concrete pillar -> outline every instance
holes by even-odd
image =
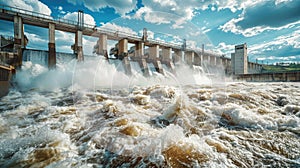
[[[259,65],[259,71],[263,70],[262,69],[262,65]]]
[[[194,58],[194,65],[200,66],[201,64],[201,55],[200,55],[197,53],[195,53]]]
[[[55,24],[53,23],[49,23],[49,35],[48,52],[48,68],[51,69],[56,67],[56,55],[55,38]]]
[[[24,38],[24,28],[21,16],[14,16],[14,52],[17,54],[17,58],[15,64],[17,67],[21,67],[22,63],[22,47],[23,49],[25,45]]]
[[[210,56],[210,64],[211,66],[215,66],[216,64],[216,57],[214,56]]]
[[[280,74],[280,80],[286,82],[287,82],[287,73],[284,72]],[[278,75],[278,74],[277,73],[277,75]]]
[[[144,56],[144,43],[139,41],[135,43],[135,56],[138,57]]]
[[[25,44],[24,43],[25,39],[24,41],[25,37],[24,39],[24,28],[21,16],[14,16],[14,39],[15,44],[21,45],[21,47],[24,47]]]
[[[169,61],[165,63],[170,70],[173,74],[176,74],[175,67],[174,63],[171,61]]]
[[[216,65],[218,66],[222,66],[222,59],[220,57],[216,57]]]
[[[209,61],[209,56],[207,55],[203,55],[203,59],[202,63],[208,63]]]
[[[162,61],[166,62],[170,62],[172,55],[172,48],[168,47],[164,47],[163,49],[162,47]]]
[[[158,60],[159,56],[159,45],[155,44],[153,46],[152,44],[149,48],[149,61],[152,62],[157,72],[158,72],[164,75],[164,71],[162,66],[161,61]]]
[[[158,57],[159,59],[159,45],[156,44],[149,47],[149,58],[153,60],[157,60]]]
[[[146,42],[148,37],[147,33],[147,29],[145,28],[144,27],[143,32],[142,41],[145,42]]]
[[[185,56],[185,61],[188,65],[192,65],[193,64],[194,52],[190,52],[186,51],[185,54],[184,58]]]
[[[102,55],[106,57],[108,57],[107,48],[107,35],[105,34],[100,34],[99,39],[97,45],[98,43],[98,48],[97,53],[98,55]]]
[[[180,50],[174,50],[174,52],[173,59],[174,63],[181,62],[182,60],[182,53],[184,53]]]
[[[128,55],[128,39],[124,38],[126,39],[121,39],[118,43],[118,54],[119,58],[123,59],[125,57]]]
[[[154,61],[153,60],[153,64],[157,72],[161,73],[161,74],[165,75],[161,62],[158,60]]]
[[[138,61],[141,69],[143,73],[143,75],[147,77],[151,75],[150,74],[147,62],[146,61],[143,57],[142,59],[141,59]]]
[[[220,65],[224,67],[224,60],[221,56],[220,59]]]
[[[83,45],[82,40],[82,31],[78,30],[77,31],[75,35],[75,51],[77,52],[75,52],[77,55],[77,59],[79,62],[84,60],[83,50],[82,45],[83,47],[82,43]]]
[[[122,60],[122,61],[124,68],[125,72],[127,75],[131,75],[132,74],[130,62],[128,57],[124,57]]]
[[[231,65],[232,73],[235,74],[235,53],[231,53]]]

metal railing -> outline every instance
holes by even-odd
[[[65,19],[61,17],[55,18],[52,17],[52,16],[40,13],[27,10],[9,6],[5,5],[0,5],[0,9],[3,14],[6,11],[14,12],[18,14],[22,14],[23,17],[33,17],[37,18],[46,19],[52,22],[55,22],[67,24],[77,26],[78,22],[77,21]],[[143,37],[136,34],[118,30],[102,27],[96,27],[96,25],[93,25],[84,23],[83,25],[84,29],[87,28],[91,29],[99,33],[101,33],[119,37],[132,39],[137,40],[141,40],[142,38]],[[148,42],[155,44],[166,46],[178,49],[182,49],[182,44],[175,43],[169,42],[163,40],[151,38],[147,38]],[[201,52],[201,50],[196,48],[186,47],[187,50],[193,50],[196,52]],[[220,55],[215,53],[206,51],[205,53],[208,53],[216,56]],[[176,39],[179,41],[181,40],[182,42],[185,40],[181,39]]]
[[[57,18],[53,18],[52,16],[40,13],[14,7],[4,5],[0,5],[0,9],[2,9],[2,13],[4,9],[4,11],[9,11],[17,13],[26,15],[32,17],[36,17],[53,21],[56,21],[60,23],[63,23],[76,26],[78,25],[78,22],[77,21],[65,19],[61,17]],[[102,27],[96,27],[96,25],[94,25],[83,23],[84,28],[88,28],[93,29],[98,32],[100,33],[104,33],[116,35],[123,37],[136,39],[140,39],[143,37],[136,34],[131,33],[113,29]],[[166,42],[162,40],[153,39],[149,39],[150,41],[155,43],[166,44],[170,45],[179,46],[179,45],[174,43]]]

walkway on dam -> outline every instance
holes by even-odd
[[[39,13],[34,12],[13,7],[1,5],[0,8],[0,19],[14,22],[14,16],[18,16],[22,17],[23,24],[26,24],[45,28],[49,28],[49,23],[55,24],[55,29],[66,32],[76,33],[78,29],[82,29],[82,34],[84,35],[98,37],[102,34],[106,34],[108,39],[118,41],[122,39],[127,38],[129,43],[130,42],[142,41],[142,36],[138,36],[138,35],[111,29],[103,27],[97,27],[94,25],[87,24],[61,18],[54,18],[51,16]],[[176,49],[181,49],[181,44],[172,43],[161,40],[147,38],[147,42],[145,45],[155,44]],[[186,50],[188,51],[192,51],[192,48],[187,47]]]

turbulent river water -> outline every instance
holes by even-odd
[[[16,84],[7,96],[1,98],[0,107],[0,167],[177,167],[300,167],[300,83],[260,83],[230,82],[224,78],[217,80],[185,68],[179,69],[176,76],[170,74],[165,77],[153,73],[152,77],[146,78],[137,73],[130,77],[117,70],[116,65],[107,64],[103,61],[95,59],[81,64],[72,61],[66,65],[58,65],[56,70],[49,71],[43,66],[29,62],[24,63],[22,72],[18,73],[15,80]]]

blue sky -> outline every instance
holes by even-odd
[[[176,42],[180,42],[180,39],[186,39],[189,47],[199,47],[205,43],[205,49],[228,55],[234,50],[234,45],[244,43],[248,43],[248,54],[251,61],[259,60],[265,63],[284,62],[300,62],[300,0],[224,0],[220,1],[210,0],[203,1],[199,0],[89,0],[9,0],[0,0],[0,4],[7,5],[42,13],[50,15],[54,18],[63,18],[71,20],[77,20],[77,10],[83,10],[85,14],[85,23],[98,26],[102,26],[132,33],[139,34],[144,27],[148,29],[150,37],[155,38],[166,39]],[[42,49],[47,50],[48,42],[48,30],[26,25],[25,26],[25,33],[30,40],[28,48]],[[66,52],[72,52],[70,47],[74,42],[74,34],[56,31],[56,41],[57,51]],[[84,37],[84,53],[91,55],[93,46],[98,39],[90,37]],[[0,21],[0,34],[13,35],[12,22]],[[113,46],[115,42],[110,41],[108,45]]]

